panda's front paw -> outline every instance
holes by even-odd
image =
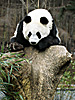
[[[24,49],[23,45],[20,44],[16,42],[11,43],[9,45],[10,51],[16,51],[23,50]]]

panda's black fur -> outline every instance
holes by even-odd
[[[55,25],[55,24],[53,19],[52,30],[51,28],[50,32],[48,36],[41,39],[36,45],[32,45],[32,46],[39,50],[40,51],[42,51],[49,47],[53,45],[57,45],[61,42],[60,41],[58,37],[56,37],[57,31],[57,29]],[[30,44],[28,40],[24,38],[23,31],[23,22],[26,21],[24,22],[28,23],[32,20],[31,19],[32,18],[28,17],[29,19],[27,19],[26,17],[21,21],[20,22],[17,29],[17,33],[16,37],[11,38],[11,43],[17,42],[17,43],[21,44],[25,47],[27,47],[31,46],[31,44]],[[48,22],[46,19],[45,22],[43,23],[44,25],[46,21],[47,24]],[[41,22],[43,22],[43,19],[41,19]]]
[[[11,38],[10,42],[12,43],[16,42],[23,45],[25,47],[31,46],[30,45],[28,41],[28,40],[25,39],[22,32],[23,28],[23,24],[24,18],[19,24],[17,31],[17,33],[16,37]]]

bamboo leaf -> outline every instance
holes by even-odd
[[[22,100],[24,100],[22,96],[20,95],[19,95],[21,99]]]
[[[10,83],[10,76],[8,71],[8,83]]]
[[[10,71],[10,76],[12,73],[13,65],[12,64]]]

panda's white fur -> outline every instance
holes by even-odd
[[[60,43],[60,39],[58,35],[58,30],[55,25],[54,21],[51,15],[47,10],[43,9],[38,9],[34,10],[28,13],[26,17],[25,15],[25,18],[17,24],[16,30],[13,37],[11,39],[11,43],[16,42],[21,44],[25,47],[26,47],[31,45],[40,50],[44,50],[49,47],[49,46],[58,44]]]
[[[26,39],[27,39],[27,37],[30,31],[32,34],[32,35],[29,39],[30,44],[32,42],[36,42],[36,44],[43,38],[48,36],[50,31],[52,28],[52,21],[53,19],[51,15],[47,10],[43,9],[37,9],[35,10],[34,10],[29,13],[28,12],[28,16],[32,17],[31,18],[31,22],[28,24],[27,25],[24,21],[23,24],[23,34]],[[40,23],[40,18],[42,17],[46,17],[48,20],[49,21],[47,25],[44,25]],[[41,36],[40,40],[36,35],[36,33],[39,31],[41,35]]]

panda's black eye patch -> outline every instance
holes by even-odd
[[[48,24],[48,19],[45,17],[41,17],[40,19],[40,23],[44,24],[44,25]]]
[[[39,32],[37,32],[36,34],[40,40],[41,36]]]
[[[24,20],[26,23],[30,23],[31,21],[31,17],[30,16],[26,16],[24,19]]]
[[[28,36],[29,38],[32,34],[33,33],[29,32]]]

